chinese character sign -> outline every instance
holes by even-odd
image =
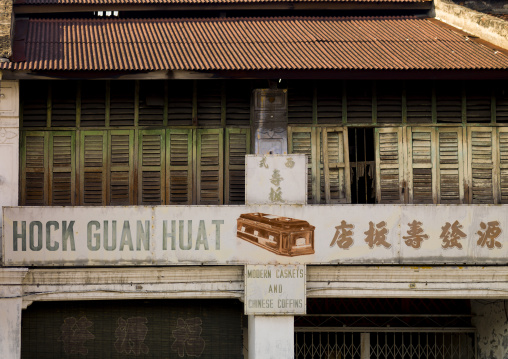
[[[246,203],[251,204],[305,204],[307,196],[307,172],[306,155],[298,154],[290,155],[246,155]]]

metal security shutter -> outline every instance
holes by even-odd
[[[238,300],[187,300],[114,301],[36,302],[23,312],[21,334],[22,338],[21,358],[51,359],[56,358],[92,358],[92,359],[137,357],[148,358],[184,358],[242,359],[243,333],[242,328],[243,306]]]

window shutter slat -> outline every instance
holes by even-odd
[[[109,205],[125,205],[134,204],[134,201],[132,188],[133,156],[134,140],[133,131],[127,130],[117,130],[115,131],[110,131],[109,144],[110,160],[109,167],[110,165],[109,196]]]
[[[499,159],[499,173],[500,177],[499,181],[500,189],[500,202],[504,204],[508,203],[508,129],[504,128],[498,128],[498,137]]]
[[[197,204],[223,204],[223,129],[197,129]]]
[[[107,138],[107,131],[81,131],[81,151],[80,158],[81,164],[80,168],[81,200],[81,204],[86,205],[106,205],[106,193],[107,189],[106,170]]]
[[[28,131],[23,133],[21,152],[22,164],[21,205],[48,205],[47,193],[48,179],[48,139],[49,137],[47,133],[35,132]]]
[[[434,203],[435,195],[435,176],[434,165],[435,161],[432,154],[432,149],[434,141],[434,130],[431,128],[409,128],[408,133],[408,166],[410,167],[408,171],[409,176],[408,180],[409,196],[409,202],[417,204],[430,204]]]
[[[402,149],[403,144],[401,128],[376,128],[376,195],[378,203],[403,203],[404,200],[402,190],[404,184]]]
[[[322,158],[323,178],[321,182],[322,186],[322,200],[324,199],[325,203],[347,203],[350,198],[350,184],[349,167],[348,148],[347,129],[343,128],[334,128],[326,127],[322,129]]]
[[[226,183],[225,187],[226,195],[226,203],[231,204],[241,204],[245,203],[245,155],[249,153],[250,145],[250,129],[227,128],[226,131]]]
[[[139,133],[139,157],[138,161],[139,165],[138,172],[138,204],[143,204],[158,205],[163,204],[165,196],[163,187],[165,175],[164,171],[165,157],[165,130],[141,130]]]
[[[471,182],[470,191],[470,195],[471,203],[495,203],[494,189],[495,185],[494,181],[494,148],[494,141],[492,128],[469,128],[468,144],[469,146],[469,162]]]
[[[193,147],[193,138],[191,129],[169,129],[166,134],[167,171],[166,182],[166,203],[173,204],[192,204],[192,183],[193,173],[192,169]]]
[[[464,174],[462,153],[463,155],[462,144],[462,128],[438,128],[438,163],[439,203],[443,204],[464,203],[463,178]]]
[[[50,133],[50,147],[51,195],[50,205],[75,205],[75,131],[61,131]]]
[[[313,175],[312,171],[314,154],[312,137],[312,128],[308,127],[292,127],[290,126],[288,130],[289,153],[300,154],[305,154],[307,157],[307,199],[308,203],[314,203],[315,194],[313,192]]]

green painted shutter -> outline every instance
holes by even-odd
[[[109,192],[108,205],[125,205],[134,204],[133,176],[134,160],[134,131],[130,130],[113,130],[109,132]]]
[[[57,206],[70,205],[75,205],[75,179],[76,175],[75,168],[75,163],[76,157],[75,150],[76,146],[75,139],[75,131],[59,131],[57,132],[51,132],[49,138],[49,152],[50,156],[49,160],[50,184],[50,198],[49,205]]]
[[[228,204],[241,204],[245,203],[245,155],[249,153],[250,145],[250,129],[228,128],[226,130],[226,158],[225,181],[225,202]]]
[[[443,204],[464,203],[464,169],[462,128],[448,127],[437,128],[438,146],[437,154],[438,198],[438,203]]]
[[[325,127],[321,129],[322,135],[322,146],[321,150],[322,156],[322,162],[320,165],[322,176],[321,184],[323,188],[325,203],[350,203],[350,180],[349,167],[348,140],[347,129],[339,127]]]
[[[196,173],[197,179],[197,204],[211,204],[218,205],[223,204],[223,129],[196,129],[197,143],[197,157],[196,161],[197,169]]]
[[[376,197],[377,203],[403,203],[404,199],[403,188],[404,188],[403,155],[403,135],[402,128],[376,128],[375,137],[376,159]]]
[[[433,154],[433,146],[435,142],[435,132],[433,128],[423,128],[416,127],[412,128],[408,128],[408,176],[409,203],[422,204],[431,204],[436,202],[437,198],[436,192],[435,161]]]
[[[474,204],[480,203],[495,203],[497,198],[497,181],[494,174],[494,167],[496,152],[495,154],[496,132],[490,128],[484,128],[479,127],[468,129],[468,162],[470,181],[470,202]]]
[[[165,196],[164,188],[165,182],[165,130],[139,130],[139,137],[138,173],[138,204],[151,205],[157,205],[164,204]]]
[[[315,185],[320,182],[315,180],[314,175],[315,171],[313,169],[316,165],[315,156],[316,158],[316,148],[314,144],[316,141],[316,128],[306,127],[290,127],[288,129],[288,140],[289,148],[287,152],[297,154],[305,154],[307,157],[307,199],[308,203],[319,203],[317,198],[317,190]]]
[[[49,154],[48,156],[49,133],[45,132],[25,131],[22,136],[21,151],[21,158],[22,162],[21,171],[21,205],[48,205],[48,193],[47,189],[49,184],[49,173],[48,168]]]
[[[80,138],[80,204],[85,205],[94,205],[103,206],[107,204],[106,200],[107,186],[107,138],[108,140],[107,131],[81,131]]]
[[[167,170],[166,181],[166,204],[192,204],[193,154],[193,131],[190,129],[168,129],[166,135],[166,154],[167,162],[166,166]]]

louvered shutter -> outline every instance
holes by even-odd
[[[197,141],[197,169],[196,173],[197,179],[197,204],[214,204],[216,205],[223,204],[223,129],[196,129]]]
[[[249,153],[250,145],[250,129],[228,128],[226,130],[226,159],[225,182],[225,202],[228,204],[241,204],[245,203],[245,155]]]
[[[138,177],[138,204],[151,205],[159,205],[164,203],[165,195],[164,187],[165,179],[165,130],[140,130],[139,135]]]
[[[463,146],[463,137],[462,128],[448,127],[441,127],[437,129],[437,137],[438,144],[437,155],[438,199],[438,203],[443,204],[464,203],[464,169]]]
[[[193,156],[193,133],[191,129],[168,129],[166,135],[166,152],[167,162],[166,189],[166,204],[192,204],[192,200]]]
[[[107,131],[81,131],[80,146],[80,204],[85,205],[106,205],[107,181],[106,179],[107,175]]]
[[[436,177],[435,160],[433,154],[433,146],[436,142],[434,129],[430,128],[408,128],[408,181],[409,203],[422,204],[429,204],[437,202],[436,185]]]
[[[404,187],[403,158],[403,135],[402,128],[377,128],[375,133],[376,161],[376,199],[378,203],[404,203],[403,189]]]
[[[350,189],[350,183],[348,145],[347,129],[338,127],[325,127],[321,129],[322,133],[322,158],[323,178],[321,182],[323,189],[325,203],[349,203],[351,198]]]
[[[318,203],[316,198],[317,196],[317,190],[316,185],[319,184],[319,180],[315,180],[312,175],[316,172],[312,169],[316,167],[316,161],[314,160],[316,156],[316,146],[314,145],[316,141],[316,129],[308,127],[288,127],[288,140],[289,146],[288,153],[303,154],[307,155],[307,199],[308,203]]]
[[[498,128],[498,135],[499,167],[499,177],[500,177],[498,182],[500,187],[500,203],[504,204],[508,203],[508,128]]]
[[[475,128],[470,127],[468,130],[468,159],[470,182],[470,200],[472,204],[481,203],[495,203],[497,191],[496,185],[497,181],[494,175],[494,170],[495,156],[497,157],[494,150],[496,133],[492,128],[483,128],[479,127]]]
[[[37,132],[27,131],[22,134],[21,155],[22,164],[21,169],[21,204],[29,206],[38,205],[44,205],[48,204],[48,192],[49,178],[48,163],[49,159],[48,148],[48,143],[49,133],[43,132]]]
[[[133,177],[133,169],[134,135],[132,130],[114,130],[109,132],[109,187],[109,194],[108,205],[125,205],[134,204]]]
[[[50,168],[50,189],[49,191],[51,195],[49,205],[59,206],[75,204],[75,156],[75,131],[59,131],[50,133],[49,141],[50,156],[49,160]]]

